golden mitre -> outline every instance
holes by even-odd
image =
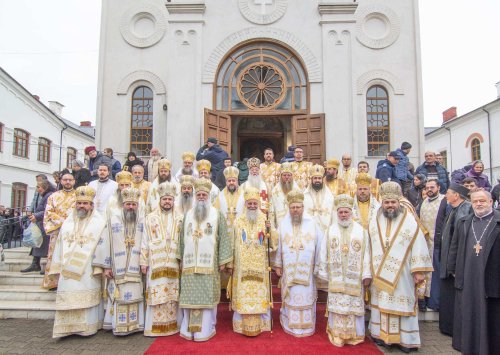
[[[76,202],[93,202],[96,192],[94,189],[88,186],[81,186],[76,189]]]
[[[182,161],[185,162],[194,162],[195,158],[195,154],[191,152],[184,152],[182,155]]]
[[[353,208],[354,203],[354,199],[350,196],[346,194],[342,194],[335,197],[335,205],[336,209],[343,208],[348,208],[352,210]]]
[[[261,163],[259,159],[255,157],[251,157],[253,158],[248,159],[247,164],[248,168],[256,167],[260,168],[260,163]]]
[[[359,173],[356,175],[355,182],[357,186],[371,186],[372,181],[372,177],[369,174],[365,173]]]
[[[139,201],[141,197],[141,191],[138,189],[131,187],[127,187],[121,191],[121,194],[123,202],[124,203],[128,202],[133,203],[139,203]]]
[[[133,177],[131,173],[128,171],[122,171],[118,173],[117,173],[115,177],[117,184],[127,184],[131,185],[133,181]]]
[[[160,184],[159,184],[157,189],[159,197],[160,198],[166,196],[170,196],[175,197],[177,193],[176,185],[170,182],[164,182]]]
[[[250,186],[251,187],[247,187],[244,192],[244,198],[245,202],[249,200],[260,200],[260,193],[258,189]]]
[[[205,192],[210,193],[212,187],[212,183],[211,180],[204,178],[200,178],[196,180],[194,185],[196,192],[200,191],[204,191]]]
[[[285,162],[281,164],[280,169],[280,174],[286,173],[290,173],[293,174],[292,164],[289,162]]]
[[[340,165],[340,164],[339,160],[335,159],[331,159],[327,160],[325,165],[326,169],[333,168],[338,169]]]
[[[381,200],[395,199],[398,200],[402,197],[402,193],[401,186],[396,182],[392,181],[388,181],[380,185],[379,195],[380,195]]]
[[[223,172],[226,179],[233,178],[234,178],[238,179],[239,175],[239,169],[233,166],[229,166],[224,169],[224,172]]]
[[[171,162],[167,159],[163,158],[158,161],[158,170],[162,169],[166,169],[170,171],[171,169]]]
[[[314,164],[309,170],[309,173],[311,178],[316,176],[323,177],[325,172],[325,168],[322,166],[318,164]]]
[[[211,165],[210,161],[204,159],[199,161],[198,162],[196,167],[198,171],[199,172],[203,170],[206,170],[210,172],[211,170]]]
[[[288,193],[287,197],[287,201],[289,205],[293,203],[303,203],[304,199],[304,194],[300,190],[294,189]]]
[[[189,186],[192,187],[194,186],[194,182],[195,180],[193,176],[189,175],[182,175],[180,179],[180,183],[181,187]]]

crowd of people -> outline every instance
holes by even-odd
[[[108,147],[102,154],[93,146],[86,149],[89,159],[88,167],[78,160],[58,175],[54,187],[43,174],[37,177],[37,190],[29,219],[40,226],[44,234],[43,246],[32,249],[33,263],[21,272],[40,271],[44,276],[42,287],[58,292],[53,337],[63,337],[71,334],[90,335],[101,329],[112,330],[116,336],[142,331],[147,336],[166,336],[177,334],[192,341],[206,341],[215,335],[221,289],[225,289],[233,312],[233,331],[249,337],[272,329],[272,290],[271,269],[280,277],[281,297],[280,324],[285,332],[296,337],[310,336],[315,333],[317,292],[327,292],[327,331],[330,342],[336,346],[355,345],[365,340],[365,313],[369,310],[368,334],[380,346],[398,346],[404,353],[420,348],[418,309],[440,311],[440,332],[453,336],[453,347],[465,354],[489,354],[500,341],[500,285],[497,272],[500,262],[500,211],[494,210],[490,184],[480,161],[474,163],[461,175],[448,173],[434,152],[425,152],[425,163],[414,169],[408,158],[412,146],[407,141],[378,163],[375,177],[370,177],[368,161],[353,163],[350,154],[318,164],[305,161],[301,147],[290,147],[287,159],[280,163],[275,162],[273,149],[265,149],[263,159],[252,157],[235,164],[213,137],[195,154],[188,151],[182,155],[182,168],[174,174],[170,162],[154,147],[146,164],[131,152],[122,167]]]

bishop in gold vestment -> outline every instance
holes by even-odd
[[[354,221],[358,222],[367,231],[370,221],[376,217],[380,204],[371,193],[371,187],[373,180],[370,175],[363,173],[359,173],[356,177],[356,189],[352,213]]]
[[[324,182],[326,186],[330,189],[331,193],[335,196],[346,193],[349,190],[344,180],[338,177],[338,171],[340,163],[337,159],[331,159],[325,162],[325,170],[326,168]]]
[[[227,290],[228,295],[231,300],[231,307],[234,311],[233,318],[233,331],[249,336],[255,336],[264,331],[269,331],[271,324],[271,305],[269,277],[268,248],[273,249],[277,241],[277,233],[270,230],[271,223],[266,220],[266,216],[259,210],[260,200],[259,190],[250,187],[245,190],[245,211],[237,218],[234,228],[234,261],[231,280]]]

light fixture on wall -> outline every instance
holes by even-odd
[[[166,111],[168,110],[168,108],[167,104],[164,104],[163,106],[163,110]]]

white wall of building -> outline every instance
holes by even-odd
[[[0,69],[0,122],[3,126],[1,141],[2,148],[0,154],[0,203],[6,207],[11,206],[11,200],[12,184],[16,182],[28,185],[27,203],[28,207],[35,191],[36,182],[34,177],[38,174],[45,174],[52,180],[51,173],[66,168],[67,147],[72,147],[77,150],[78,158],[84,160],[84,147],[94,144],[94,138],[83,133],[73,127],[69,127],[63,131],[61,145],[61,132],[65,126],[62,120],[58,117],[4,71]],[[21,129],[29,133],[29,154],[27,159],[13,154],[14,129]],[[51,141],[50,158],[50,163],[38,161],[38,140],[41,136]],[[60,147],[62,147],[61,152],[62,161],[60,163]]]
[[[425,146],[426,150],[437,152],[447,151],[448,161],[448,169],[450,172],[471,163],[472,159],[471,148],[471,142],[474,137],[480,138],[481,143],[480,147],[481,153],[481,158],[485,167],[485,172],[490,178],[493,177],[492,185],[496,184],[496,180],[500,177],[500,142],[495,137],[499,135],[495,132],[500,132],[500,98],[492,102],[466,114],[455,118],[444,123],[442,127],[425,135]],[[490,113],[488,122],[488,115],[486,111]]]
[[[137,1],[131,0],[103,1],[102,13],[96,142],[99,149],[109,146],[115,149],[115,158],[122,160],[129,147],[131,94],[136,87],[145,84],[154,90],[154,131],[153,144],[172,160],[175,170],[181,165],[180,154],[187,150],[196,151],[203,141],[203,108],[213,109],[213,79],[220,60],[236,45],[252,39],[269,39],[278,40],[298,52],[305,64],[310,79],[310,113],[326,113],[326,150],[328,158],[341,156],[344,152],[352,153],[354,161],[368,160],[374,168],[379,157],[367,157],[366,110],[366,91],[371,85],[380,84],[386,87],[390,95],[391,149],[397,149],[404,140],[414,144],[410,159],[417,162],[423,154],[423,127],[418,5],[416,1],[385,0],[339,1],[274,0],[271,9],[283,9],[283,15],[270,24],[258,24],[246,17],[239,0],[175,0],[170,3],[160,0]],[[139,14],[147,14],[147,19],[141,19]],[[167,111],[162,109],[165,103],[169,106]],[[255,1],[247,1],[252,7]]]

